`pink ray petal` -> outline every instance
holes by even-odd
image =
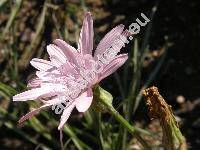
[[[14,96],[13,97],[13,101],[21,101],[34,100],[40,97],[41,98],[44,94],[47,98],[48,95],[51,96],[53,95],[51,94],[65,92],[67,91],[67,87],[61,84],[46,83],[42,83],[40,88],[37,88],[23,92]]]
[[[58,97],[52,99],[51,100],[45,101],[43,101],[44,103],[45,104],[40,107],[33,110],[22,117],[21,118],[18,122],[21,123],[28,119],[29,119],[36,115],[44,108],[54,105],[59,104],[64,101],[64,100]]]
[[[85,92],[81,94],[77,99],[76,97],[76,109],[80,112],[84,112],[88,110],[92,102],[93,98],[93,93],[91,88],[89,89]]]
[[[114,42],[112,45],[112,47],[107,50],[109,51],[105,51],[103,52],[105,57],[106,53],[110,53],[110,52],[114,54],[108,56],[108,57],[113,58],[115,58],[118,53],[119,53],[123,46],[125,46],[125,44],[128,44],[124,41],[128,39],[126,38],[131,35],[129,31],[128,30],[124,30],[121,34],[119,39],[118,39],[115,41]]]
[[[43,79],[43,77],[45,77],[51,74],[50,72],[40,71],[36,71],[36,76],[41,79]]]
[[[75,64],[76,64],[76,59],[75,55],[77,54],[77,50],[73,47],[68,44],[64,41],[60,39],[56,39],[54,42],[59,48],[60,46],[60,48],[63,52],[67,58],[68,60],[69,61]]]
[[[97,55],[102,55],[104,51],[105,51],[113,44],[115,40],[119,38],[119,37],[123,31],[124,27],[125,26],[121,24],[119,25],[114,28],[104,36],[104,37],[100,42],[97,47],[95,51],[94,58],[96,61],[97,59]]]
[[[73,83],[76,78],[74,75],[75,74],[64,74],[66,75],[61,74],[57,74],[49,73],[43,74],[40,72],[36,72],[36,75],[39,77],[42,82],[41,81],[40,86],[46,84],[55,84],[56,86],[56,83],[59,87],[59,85],[63,85],[62,84],[67,86],[70,81],[73,81]]]
[[[19,123],[21,123],[31,118],[36,115],[44,108],[51,106],[50,104],[45,104],[47,105],[44,105],[38,108],[31,111],[22,117],[20,119],[18,122]]]
[[[35,58],[30,61],[31,65],[35,67],[37,69],[41,71],[46,71],[54,67],[52,63],[49,61],[41,59]]]
[[[36,77],[34,78],[32,78],[32,79],[28,81],[27,87],[30,88],[34,88],[39,87],[42,82],[42,80]]]
[[[57,46],[53,44],[51,44],[47,46],[47,51],[50,57],[51,62],[57,67],[61,66],[61,65],[67,61],[67,58],[61,49]]]
[[[59,127],[58,125],[58,130],[61,130],[68,119],[71,113],[75,106],[75,101],[73,101],[67,108],[66,106],[61,117]]]
[[[67,43],[61,39],[56,39],[55,41],[54,39],[54,43],[67,55],[65,56],[69,56],[67,53],[68,51],[73,52],[77,52],[77,50],[73,47],[71,46]]]
[[[79,49],[81,54],[92,54],[93,46],[93,34],[94,36],[93,29],[93,20],[90,12],[87,12],[84,19],[82,28],[80,34],[80,36],[78,44],[78,49]]]
[[[115,58],[106,66],[105,67],[100,75],[98,82],[99,81],[100,81],[108,76],[114,72],[125,63],[125,62],[128,58],[128,55],[126,54],[123,54],[119,55]]]
[[[14,96],[13,97],[13,101],[21,101],[34,100],[41,96],[41,95],[46,94],[50,92],[54,92],[49,90],[50,89],[40,88],[34,88],[36,89],[29,90],[21,93]]]
[[[36,75],[39,79],[40,77],[40,80],[45,81],[49,81],[49,82],[53,80],[55,80],[55,78],[59,78],[63,76],[63,74],[62,76],[58,70],[53,70],[52,72],[38,71],[36,71]]]

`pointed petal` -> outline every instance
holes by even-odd
[[[71,113],[75,106],[75,102],[76,101],[72,102],[69,106],[65,108],[61,117],[59,127],[58,125],[58,130],[62,129],[64,125],[68,119]]]
[[[47,107],[51,105],[44,105],[40,107],[31,111],[22,117],[20,119],[18,122],[21,123],[27,120],[28,119],[29,119],[38,114],[42,109]]]
[[[48,79],[48,77],[52,78],[53,77],[57,77],[57,78],[61,76],[62,76],[59,70],[57,68],[55,69],[51,69],[48,71],[36,71],[36,76],[42,80],[45,81],[45,77],[47,79],[46,82]]]
[[[88,90],[80,95],[76,100],[76,108],[79,112],[83,112],[87,111],[91,104],[93,99],[93,96],[92,89],[88,89]]]
[[[105,51],[112,46],[112,45],[115,41],[115,40],[119,38],[119,37],[122,33],[124,28],[124,25],[121,24],[119,25],[114,28],[104,36],[104,37],[100,42],[95,51],[94,57],[96,61],[97,59],[97,55],[102,55],[104,51]]]
[[[46,83],[42,83],[40,88],[37,88],[23,92],[14,96],[13,97],[13,101],[21,101],[34,100],[38,98],[40,98],[45,95],[45,97],[50,97],[56,93],[68,92],[67,91],[67,87],[61,84]]]
[[[42,82],[42,80],[36,77],[28,81],[27,87],[30,88],[34,88],[39,87]]]
[[[59,86],[59,88],[63,87],[64,90],[64,87],[68,86],[69,82],[73,82],[72,81],[74,82],[75,79],[79,77],[77,76],[81,76],[78,74],[71,74],[69,71],[69,74],[65,73],[66,74],[62,73],[62,75],[60,72],[60,74],[45,72],[37,71],[36,74],[39,78],[41,80],[40,87],[43,85],[47,85],[47,84],[51,86]]]
[[[21,123],[28,119],[29,119],[36,115],[44,108],[54,105],[61,103],[63,100],[64,99],[61,99],[57,97],[48,101],[44,101],[44,105],[31,111],[22,117],[20,119],[18,122]]]
[[[59,67],[67,61],[67,59],[65,55],[61,49],[55,45],[51,44],[47,46],[47,51],[50,57],[51,62],[57,67]]]
[[[119,55],[115,58],[106,66],[105,67],[100,75],[99,80],[100,81],[104,78],[105,78],[114,72],[125,63],[125,62],[128,58],[128,55],[126,54],[123,54]]]
[[[68,51],[73,52],[77,52],[77,50],[73,47],[71,46],[63,40],[61,39],[58,39],[54,40],[54,42],[66,55]]]
[[[68,44],[64,41],[60,39],[56,39],[54,42],[63,52],[67,58],[67,60],[75,64],[76,64],[76,57],[75,56],[77,52],[77,50],[73,47]]]
[[[125,40],[127,40],[127,37],[131,35],[129,31],[128,30],[124,30],[118,38],[118,39],[114,41],[111,45],[113,45],[109,48],[107,49],[110,51],[107,51],[107,52],[111,51],[113,51],[114,55],[115,53],[114,57],[118,54],[123,46],[125,46],[126,42],[125,44]],[[102,52],[104,53],[104,56],[106,54],[106,51]]]
[[[42,88],[34,88],[36,89],[29,90],[21,93],[14,96],[13,97],[13,101],[21,101],[32,100],[36,99],[40,96],[47,93],[48,92],[50,92],[46,89]]]
[[[43,80],[43,77],[50,76],[52,74],[50,72],[40,71],[36,71],[36,76],[41,79]]]
[[[54,67],[52,63],[49,61],[41,59],[35,58],[30,61],[30,62],[32,66],[41,71],[46,71]]]
[[[92,54],[93,46],[93,34],[94,36],[93,29],[93,20],[90,12],[87,12],[84,19],[82,28],[80,34],[80,36],[78,44],[78,49],[79,49],[81,54]]]

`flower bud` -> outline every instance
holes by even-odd
[[[93,104],[92,104],[94,109],[103,113],[108,112],[107,105],[106,107],[105,103],[111,106],[112,106],[112,102],[113,98],[111,94],[102,88],[98,85],[96,85],[93,90],[94,94],[94,99]]]

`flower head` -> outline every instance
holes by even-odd
[[[111,74],[124,64],[128,57],[128,54],[124,54],[116,55],[120,50],[124,44],[120,39],[126,38],[129,33],[125,30],[123,25],[119,25],[106,34],[97,47],[94,53],[94,57],[92,54],[93,48],[93,21],[90,13],[88,12],[85,16],[78,43],[78,48],[76,49],[68,44],[64,41],[60,39],[56,39],[53,44],[47,45],[47,51],[50,57],[50,61],[45,60],[41,59],[35,58],[30,61],[31,65],[37,69],[36,73],[36,77],[29,81],[28,86],[30,90],[24,92],[16,95],[13,97],[13,101],[17,101],[38,100],[44,104],[39,108],[35,109],[24,116],[18,122],[22,122],[30,118],[36,114],[40,112],[40,110],[49,107],[51,107],[59,112],[62,112],[60,123],[58,129],[62,129],[65,123],[69,117],[74,107],[80,112],[85,112],[90,106],[92,102],[93,98],[93,94],[92,89],[94,85],[98,83],[103,79]],[[64,102],[63,110],[60,106],[60,111],[58,110],[58,106]]]

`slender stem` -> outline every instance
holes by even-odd
[[[141,143],[145,150],[151,150],[151,148],[145,140],[141,137],[139,133],[140,133],[140,130],[136,130],[138,129],[130,125],[128,121],[123,118],[115,109],[112,105],[108,103],[104,100],[102,100],[102,101],[106,107],[107,107],[110,112],[116,119],[118,121],[128,130],[128,132],[135,136],[137,140]]]

